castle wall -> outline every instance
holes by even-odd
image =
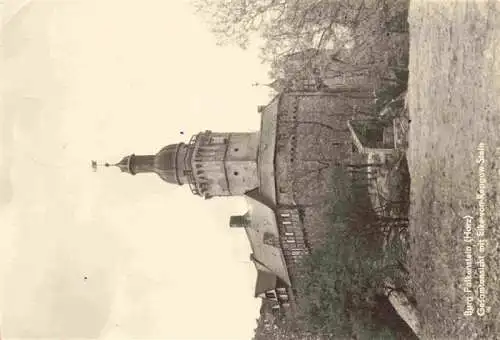
[[[334,194],[333,171],[335,167],[349,162],[352,151],[352,141],[347,125],[347,121],[357,116],[356,111],[352,112],[352,106],[362,107],[363,99],[357,104],[341,96],[333,95],[316,96],[308,95],[290,95],[284,94],[278,116],[276,150],[276,175],[278,187],[277,199],[278,205],[306,206],[317,205],[326,200]]]
[[[225,173],[227,174],[229,190],[233,195],[241,195],[259,186],[259,181],[257,173],[257,157],[260,135],[257,131],[256,133],[232,133],[229,135],[226,155],[225,160]]]
[[[276,134],[275,176],[278,189],[276,195],[278,223],[283,251],[292,281],[298,275],[297,266],[303,256],[323,244],[327,232],[332,226],[333,203],[338,199],[336,172],[339,166],[351,163],[353,146],[347,123],[348,119],[358,119],[365,116],[372,109],[373,99],[370,92],[360,90],[356,92],[319,94],[311,93],[283,93],[278,111]]]

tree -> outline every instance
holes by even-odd
[[[396,49],[391,49],[389,45],[394,30],[393,25],[405,25],[408,4],[407,0],[191,0],[197,13],[204,18],[220,45],[236,44],[242,48],[247,48],[251,40],[260,40],[261,60],[270,65],[269,78],[274,79],[284,79],[291,89],[297,91],[326,91],[342,78],[346,82],[365,82],[379,88],[391,66],[406,68],[407,58]],[[332,85],[326,80],[337,76]],[[396,9],[396,16],[392,13]]]
[[[197,11],[204,17],[215,34],[219,44],[224,45],[234,43],[243,48],[247,47],[252,36],[256,34],[263,38],[262,56],[265,61],[273,61],[287,55],[312,48],[318,50],[324,49],[328,46],[345,44],[350,38],[349,32],[354,32],[369,17],[376,13],[380,7],[381,0],[237,0],[191,0]]]
[[[297,301],[297,322],[300,329],[317,334],[335,334],[335,338],[349,338],[354,334],[357,339],[394,339],[398,338],[415,339],[412,330],[418,332],[418,315],[406,296],[404,290],[407,274],[402,265],[404,261],[404,250],[395,241],[391,242],[390,251],[386,251],[382,248],[384,236],[381,227],[393,219],[381,217],[377,218],[368,207],[358,203],[358,196],[351,190],[348,169],[339,168],[335,175],[336,185],[339,189],[332,214],[332,227],[325,236],[326,242],[320,247],[316,247],[304,260],[299,267],[300,274],[294,284]],[[395,307],[396,311],[387,307],[387,302]]]

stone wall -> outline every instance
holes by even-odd
[[[304,255],[322,245],[325,235],[332,226],[332,215],[334,202],[338,197],[338,185],[335,173],[341,165],[351,164],[353,146],[347,123],[348,119],[359,119],[366,116],[373,107],[373,99],[371,91],[359,89],[355,91],[334,93],[286,93],[282,95],[277,117],[275,162],[277,191],[276,195],[278,222],[282,247],[292,282],[296,275],[296,265]]]
[[[275,160],[277,187],[277,205],[308,207],[320,205],[335,197],[334,172],[339,165],[350,163],[353,145],[347,125],[348,119],[358,119],[365,114],[359,112],[368,111],[373,100],[362,97],[358,98],[347,98],[342,95],[335,95],[285,94],[282,98],[278,116]]]

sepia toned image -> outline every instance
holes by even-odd
[[[500,56],[500,1],[490,0],[4,0],[0,5],[2,16],[2,86],[0,124],[0,340],[149,339],[173,340],[500,339]]]

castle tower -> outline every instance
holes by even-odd
[[[199,195],[207,199],[216,196],[238,196],[258,187],[259,183],[257,172],[257,160],[259,140],[259,132],[243,133],[214,133],[210,131],[205,131],[192,137],[188,144],[181,143],[168,145],[153,155],[132,155],[124,157],[121,161],[115,164],[104,163],[105,166],[116,166],[124,172],[134,175],[141,173],[155,173],[162,179],[168,183],[180,185],[188,184],[194,194]],[[98,164],[93,160],[92,165],[96,169]]]

